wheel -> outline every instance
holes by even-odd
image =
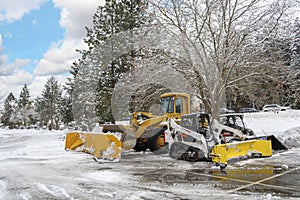
[[[186,160],[192,162],[196,162],[200,160],[200,154],[199,150],[195,149],[190,149],[192,150],[188,150],[187,155],[187,156]],[[203,154],[202,159],[204,156]]]
[[[146,151],[147,147],[148,149],[147,141],[146,143],[145,139],[141,138],[138,138],[136,142],[136,144],[134,148],[133,149],[138,152],[145,151]]]
[[[227,166],[227,164],[222,164],[222,163],[219,165],[221,170],[224,170]]]
[[[156,133],[155,134],[147,139],[148,143],[149,150],[155,154],[162,154],[167,152],[167,146],[165,144],[165,140],[164,133],[165,129],[163,128],[158,128],[160,129],[155,129],[152,131]]]

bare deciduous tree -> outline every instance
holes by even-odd
[[[197,88],[199,96],[204,102],[208,112],[212,113],[213,117],[218,117],[220,108],[225,101],[225,90],[234,86],[250,77],[261,75],[263,66],[270,66],[265,60],[255,60],[251,59],[253,54],[261,51],[259,50],[266,41],[268,35],[275,31],[280,22],[290,5],[288,1],[274,0],[276,1],[250,0],[219,0],[215,1],[207,0],[155,0],[150,3],[156,11],[156,16],[157,22],[172,34],[172,38],[176,41],[178,49],[168,49],[168,55],[177,61],[175,69],[186,77],[192,86]],[[267,37],[257,39],[258,32]]]

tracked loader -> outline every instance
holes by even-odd
[[[258,137],[251,130],[246,128],[243,119],[243,115],[239,114],[230,114],[221,116],[222,120],[222,123],[216,120],[211,120],[209,114],[205,113],[196,113],[182,116],[181,125],[179,125],[171,119],[168,122],[168,127],[165,133],[166,143],[168,144],[170,157],[176,159],[180,159],[189,161],[208,160],[212,161],[222,168],[225,168],[229,162],[236,160],[252,157],[265,157],[272,156],[273,151],[286,150],[288,149],[272,135],[268,136]]]
[[[157,154],[162,153],[166,151],[164,133],[167,128],[167,119],[173,119],[178,123],[180,123],[181,116],[190,113],[190,95],[185,93],[165,93],[160,96],[161,110],[162,115],[158,116],[154,116],[150,113],[146,112],[136,112],[131,114],[131,121],[129,126],[117,125],[103,125],[102,132],[97,133],[81,132],[71,132],[66,134],[65,149],[68,150],[73,150],[85,152],[94,155],[94,159],[97,161],[118,161],[121,157],[122,150],[133,149],[137,151],[144,151],[149,148],[150,151]]]

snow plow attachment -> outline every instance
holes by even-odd
[[[275,151],[285,151],[289,149],[283,144],[273,135],[266,135],[268,136],[263,136],[252,138],[251,139],[267,140],[270,140],[272,145],[272,150]]]
[[[240,141],[236,142],[223,144],[215,145],[211,152],[210,156],[213,162],[220,165],[226,166],[228,162],[232,160],[241,158],[241,159],[253,157],[268,157],[272,156],[272,144],[271,140],[259,140],[256,139],[252,140]]]
[[[122,147],[122,143],[115,135],[111,134],[98,134],[94,133],[76,132],[71,132],[66,134],[65,147],[66,150],[72,150],[85,152],[94,155],[94,159],[97,161],[112,161],[116,162],[120,160],[121,158]]]

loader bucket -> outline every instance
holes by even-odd
[[[121,141],[114,135],[110,134],[101,134],[81,132],[71,132],[66,134],[65,149],[68,150],[73,150],[85,152],[94,155],[95,159],[95,160],[99,161],[103,160],[104,161],[119,161],[121,157],[122,145]]]
[[[218,164],[227,165],[228,161],[235,159],[242,159],[252,157],[267,157],[272,156],[272,152],[271,141],[269,140],[248,140],[246,141],[242,141],[230,143],[215,145],[210,155],[212,161]]]

